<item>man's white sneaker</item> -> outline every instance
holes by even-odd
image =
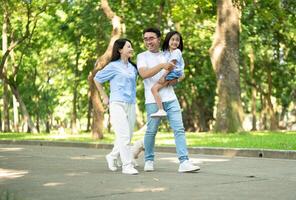
[[[122,168],[122,173],[125,174],[134,175],[138,174],[138,171],[134,168],[132,164],[128,164],[130,165],[124,166]]]
[[[158,111],[150,115],[152,117],[166,117],[167,115],[167,114],[163,109],[159,109]]]
[[[150,160],[149,160],[145,162],[144,171],[148,172],[153,171],[154,171],[154,162]]]
[[[186,160],[180,164],[178,171],[181,172],[194,172],[200,170],[200,167],[192,164],[189,160]]]
[[[116,158],[113,157],[108,154],[108,155],[105,156],[106,160],[107,160],[108,168],[112,171],[116,171],[117,169],[116,164],[115,166],[115,162]]]

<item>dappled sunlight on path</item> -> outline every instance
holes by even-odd
[[[23,148],[0,148],[0,152],[6,152],[19,151],[23,150]]]
[[[23,177],[25,175],[29,173],[28,171],[22,170],[18,170],[6,169],[0,168],[0,180],[2,181],[7,179],[11,179]]]

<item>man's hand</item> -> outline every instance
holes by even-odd
[[[175,65],[171,62],[167,62],[169,63],[165,63],[163,67],[163,69],[170,71],[174,69],[175,67]]]

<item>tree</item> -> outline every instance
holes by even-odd
[[[15,77],[17,73],[18,69],[16,68],[12,69],[12,74],[9,74],[5,67],[10,54],[12,50],[19,46],[23,43],[29,40],[32,36],[34,32],[36,26],[37,20],[39,15],[44,11],[45,7],[42,7],[33,17],[33,5],[29,2],[25,2],[19,7],[25,7],[27,21],[26,19],[25,32],[22,34],[22,29],[18,30],[14,30],[10,26],[11,31],[9,37],[10,39],[9,46],[8,43],[4,45],[5,47],[3,50],[3,55],[0,62],[0,77],[3,81],[5,83],[9,85],[11,90],[13,94],[16,98],[20,105],[20,108],[22,112],[24,120],[27,122],[31,132],[37,133],[37,129],[32,121],[30,116],[18,90],[17,82],[15,81]],[[9,26],[9,16],[8,12],[9,2],[5,2],[4,7],[4,14],[5,22],[3,25],[3,29],[5,33],[4,36],[5,38],[8,35],[6,26]],[[18,38],[15,38],[15,31],[19,31],[22,35]]]
[[[111,9],[109,5],[107,0],[101,0],[101,6],[104,12],[107,17],[112,23],[112,27],[113,27],[110,39],[109,44],[104,54],[98,58],[95,65],[93,70],[90,72],[89,79],[89,83],[91,95],[93,110],[93,111],[92,134],[93,138],[98,138],[102,139],[103,137],[103,114],[104,110],[100,99],[93,79],[96,73],[101,69],[109,62],[111,58],[112,48],[115,41],[115,40],[119,38],[122,32],[121,21],[120,17],[117,16]]]
[[[236,132],[242,130],[242,123],[243,113],[240,96],[240,87],[239,64],[239,9],[233,4],[231,0],[217,0],[217,23],[214,38],[210,52],[211,60],[216,74],[217,82],[217,106],[215,127],[215,131],[224,132]]]

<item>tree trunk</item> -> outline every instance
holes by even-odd
[[[17,100],[13,94],[13,120],[14,118],[13,122],[13,126],[14,132],[19,132],[19,111],[18,109],[19,105],[17,101]],[[17,65],[15,65],[14,51],[12,50],[10,54],[11,62],[13,67],[14,73],[13,72],[13,77],[15,77],[15,75],[17,72],[17,67],[18,69]],[[15,81],[15,78],[14,79]]]
[[[72,100],[73,106],[72,116],[71,125],[71,130],[72,134],[77,134],[79,131],[77,125],[77,99],[78,93],[79,77],[79,73],[78,69],[80,53],[78,49],[79,47],[79,41],[78,44],[76,46],[76,52],[77,50],[76,56],[75,67],[74,78],[75,76],[74,80],[73,97],[73,102]]]
[[[211,61],[217,78],[217,90],[218,98],[216,114],[216,121],[214,130],[218,132],[235,132],[243,130],[242,125],[243,113],[240,96],[239,64],[239,9],[233,5],[231,0],[217,0],[217,15],[218,15],[214,41],[210,50]]]
[[[96,73],[101,69],[110,61],[112,52],[113,45],[116,39],[120,37],[122,31],[120,19],[110,8],[107,0],[101,0],[101,6],[105,14],[110,21],[112,21],[112,25],[113,27],[110,41],[106,51],[105,52],[102,56],[97,59],[94,69],[91,72],[88,78],[90,87],[91,95],[93,110],[93,115],[92,134],[93,138],[97,138],[102,139],[103,137],[103,115],[104,109],[98,93],[93,79]]]
[[[271,99],[272,89],[272,82],[271,71],[269,66],[265,66],[267,67],[268,86],[268,92],[266,97],[267,103],[267,112],[270,125],[269,124],[269,129],[272,130],[276,130],[278,127],[277,122],[274,111],[273,106]]]
[[[199,126],[199,132],[204,132],[209,131],[209,125],[207,119],[206,112],[206,108],[204,104],[204,102],[199,102],[198,106],[198,110]]]
[[[40,132],[40,117],[38,111],[36,114],[36,126],[37,132]]]
[[[9,84],[10,87],[12,92],[15,96],[18,102],[23,115],[23,119],[28,125],[29,130],[33,133],[38,133],[37,129],[32,121],[30,116],[23,101],[22,100],[22,99],[17,88],[17,87],[12,84]]]
[[[46,130],[45,131],[46,133],[50,133],[50,125],[49,116],[46,121],[46,122],[45,126],[46,124]]]
[[[2,132],[2,112],[0,107],[0,132]]]
[[[162,19],[165,3],[165,1],[163,0],[161,0],[160,3],[159,11],[158,16],[158,28],[161,28],[162,23]]]
[[[4,128],[4,132],[10,132],[10,128],[9,111],[9,93],[7,84],[4,80],[3,82],[3,114]],[[4,58],[4,54],[8,49],[8,38],[7,34],[8,28],[8,16],[7,5],[4,5],[3,19],[2,32],[2,48],[3,56]],[[4,74],[6,74],[7,64],[7,62],[5,62],[2,69]]]
[[[261,108],[262,108],[260,112],[260,122],[261,120],[260,130],[266,130],[267,128],[266,119],[267,111],[266,111],[267,109],[265,96],[261,93],[260,92],[260,96]]]
[[[86,131],[88,132],[91,130],[90,126],[91,128],[91,119],[92,105],[92,101],[90,91],[89,89],[88,94],[88,105],[87,120],[87,126]]]
[[[16,98],[15,97],[14,95],[13,98],[13,105],[14,121],[14,132],[19,132],[19,118],[18,107],[18,103]]]
[[[7,84],[4,80],[3,83],[3,108],[4,126],[4,132],[10,132],[9,105],[9,93]],[[8,22],[8,14],[6,9],[4,9],[4,14],[3,18],[4,18],[3,22],[2,31],[2,49],[3,55],[4,57],[4,53],[7,51],[8,43],[8,38],[7,34]],[[9,62],[5,62],[3,68],[3,73],[6,74],[7,64]],[[5,8],[7,7],[5,6],[4,6]]]
[[[252,94],[251,100],[251,104],[252,122],[252,127],[251,131],[255,131],[257,130],[256,125],[257,122],[256,117],[256,96],[257,90],[256,92],[256,87],[252,86],[251,87],[251,96]],[[250,61],[250,77],[252,85],[255,85],[256,83],[255,79],[254,78],[254,67],[255,69],[254,60],[255,56],[254,55],[253,48],[251,47],[249,55]]]
[[[4,81],[3,88],[3,112],[4,128],[4,132],[8,132],[12,131],[10,129],[10,125],[9,108],[9,93],[7,84]]]

